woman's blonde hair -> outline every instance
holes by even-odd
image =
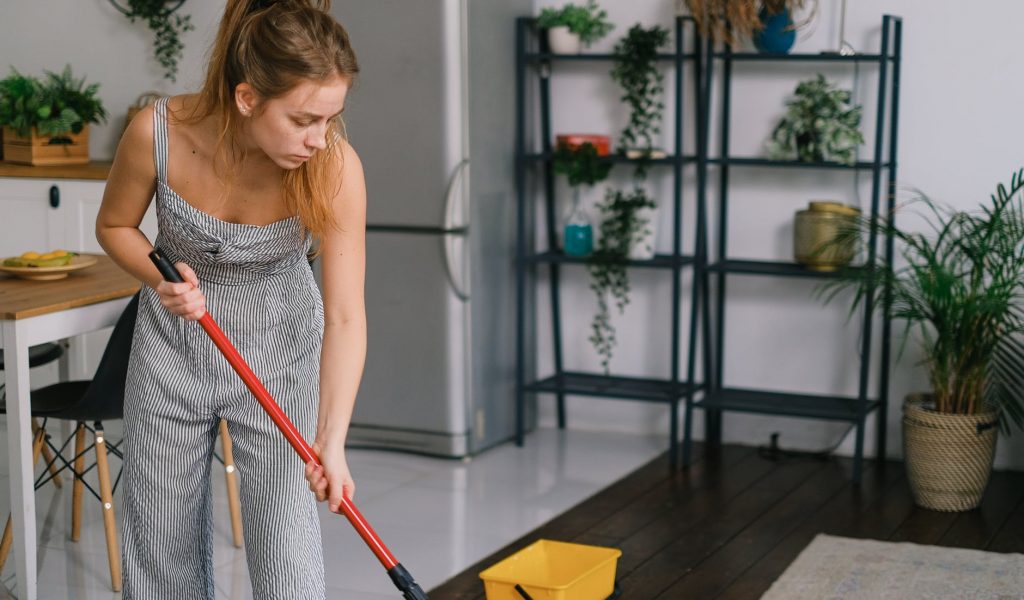
[[[329,14],[330,0],[229,0],[211,53],[204,84],[194,111],[184,121],[197,121],[215,114],[221,123],[215,156],[215,169],[227,168],[229,181],[234,175],[233,168],[242,152],[236,145],[235,135],[240,123],[234,100],[235,87],[244,82],[250,84],[262,101],[285,94],[303,80],[325,81],[338,75],[352,85],[360,69],[346,30]],[[340,116],[330,122],[327,131],[327,149],[317,152],[300,167],[284,172],[283,186],[286,205],[292,214],[297,214],[305,228],[318,237],[337,225],[331,202],[341,183],[341,144],[345,137],[344,126]]]

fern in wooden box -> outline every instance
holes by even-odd
[[[44,81],[22,74],[12,69],[12,73],[0,82],[0,123],[3,127],[3,160],[13,163],[35,165],[57,165],[84,164],[89,162],[88,140],[90,123],[100,123],[106,120],[106,112],[97,96],[98,84],[85,85],[84,79],[75,79],[68,65],[60,74],[46,71]]]

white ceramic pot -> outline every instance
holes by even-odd
[[[637,212],[637,217],[644,222],[642,230],[631,242],[628,257],[633,260],[649,260],[653,258],[655,254],[655,239],[657,220],[657,208],[643,208]]]
[[[582,49],[582,44],[579,35],[571,32],[567,26],[559,26],[548,29],[548,43],[551,52],[557,54],[579,54]]]

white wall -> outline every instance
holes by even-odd
[[[972,207],[1024,162],[1020,145],[1024,128],[1018,114],[1024,94],[1024,83],[1005,62],[1019,53],[1024,4],[1007,0],[991,0],[984,11],[969,11],[953,1],[861,0],[848,3],[847,37],[859,50],[877,49],[882,12],[905,17],[902,100],[900,118],[899,183],[917,187],[955,206]],[[94,159],[112,158],[128,106],[145,90],[176,93],[198,87],[208,48],[224,5],[222,0],[191,0],[183,6],[197,28],[184,36],[185,51],[176,85],[164,79],[151,51],[152,36],[143,23],[131,24],[105,0],[7,0],[0,24],[0,68],[38,74],[70,63],[76,74],[101,84],[100,94],[111,116],[108,124],[94,128],[90,151]],[[856,385],[857,328],[846,325],[842,306],[824,307],[809,297],[812,286],[798,282],[734,277],[729,288],[726,376],[729,385],[763,386],[797,391],[851,393]],[[797,171],[735,171],[733,176],[730,251],[735,256],[787,259],[793,212],[812,197],[827,196],[850,202],[866,202],[867,176],[857,184],[848,173],[815,175]],[[669,279],[661,272],[637,271],[633,278],[633,302],[617,323],[620,341],[612,368],[623,374],[662,376],[668,373]],[[578,65],[553,80],[555,131],[590,131],[617,136],[627,116],[604,65]],[[803,68],[755,65],[736,70],[732,149],[755,153],[781,111],[782,101],[798,79],[812,72]],[[667,431],[666,409],[612,400],[570,399],[571,427],[661,433]],[[771,431],[781,431],[783,446],[813,448],[832,445],[845,427],[821,422],[727,415],[725,434],[728,441],[764,443]],[[597,370],[600,365],[587,340],[594,303],[583,270],[566,269],[564,292],[566,366]],[[608,50],[633,23],[673,25],[674,0],[601,0],[617,28],[593,49]],[[915,352],[909,351],[894,368],[888,437],[892,454],[900,453],[899,398],[925,385]],[[820,17],[798,43],[798,52],[837,47],[839,0],[822,0]],[[552,364],[545,289],[539,291],[539,365]],[[1024,468],[1024,434],[999,446],[997,465]],[[872,69],[862,68],[857,92],[865,104],[865,124],[874,118]],[[541,399],[543,422],[553,422],[553,401]],[[853,73],[847,68],[825,72],[851,85]],[[671,189],[667,181],[654,181],[651,189],[668,199]],[[668,251],[671,241],[661,234],[658,248]],[[692,178],[688,176],[684,195],[692,201]],[[672,106],[672,80],[669,76],[666,104]],[[536,0],[537,9],[562,2]],[[840,451],[850,453],[853,441],[847,438]],[[867,449],[872,449],[873,429],[869,425]],[[671,114],[662,130],[672,132]],[[600,197],[600,189],[588,194],[591,201]],[[663,231],[671,217],[665,210]]]
[[[91,128],[90,157],[99,160],[112,158],[123,127],[127,109],[142,93],[150,90],[168,94],[194,89],[200,84],[208,48],[216,33],[215,27],[224,7],[224,0],[193,0],[185,2],[180,11],[190,16],[195,29],[182,37],[185,46],[176,84],[162,78],[163,71],[152,52],[153,35],[143,22],[132,23],[114,8],[108,0],[5,0],[0,21],[0,76],[6,76],[12,67],[24,74],[42,76],[44,70],[59,72],[69,63],[76,78],[85,76],[87,83],[100,83],[99,95],[108,113],[108,123]]]
[[[1003,0],[987,3],[985,11],[966,11],[954,1],[860,0],[848,3],[846,37],[859,51],[878,52],[882,13],[904,17],[898,163],[899,199],[906,199],[912,186],[955,207],[973,208],[1024,163],[1020,142],[1024,128],[1019,114],[1024,85],[1003,63],[1019,53],[1024,4]],[[728,287],[725,384],[800,392],[856,393],[859,327],[846,321],[846,305],[823,306],[811,296],[815,284],[802,281],[730,276]],[[731,175],[729,253],[733,257],[787,260],[791,257],[792,214],[812,198],[833,198],[867,207],[870,201],[870,174],[734,168]],[[871,159],[878,68],[804,64],[776,65],[754,63],[736,66],[734,74],[731,146],[734,154],[756,155],[783,110],[783,102],[797,81],[819,71],[855,90],[857,99],[865,105],[863,126],[867,139],[861,158]],[[613,363],[614,372],[632,375],[667,376],[670,280],[666,272],[633,271],[633,300],[625,315],[616,320],[620,340]],[[554,132],[595,132],[617,137],[628,116],[605,65],[557,65],[552,85]],[[815,449],[831,446],[842,437],[847,425],[816,421],[726,414],[725,440],[760,445],[776,430],[784,447]],[[569,416],[571,427],[646,432],[661,435],[667,432],[668,413],[665,408],[620,401],[570,397]],[[599,360],[587,341],[594,302],[584,270],[564,269],[563,296],[565,365],[572,369],[599,370]],[[600,0],[617,29],[592,49],[607,52],[634,22],[673,28],[675,0]],[[888,434],[889,455],[900,456],[900,401],[907,392],[927,387],[918,352],[911,345],[892,369]],[[822,0],[820,17],[801,35],[794,51],[811,52],[838,47],[839,0]],[[548,289],[542,284],[538,294],[539,326],[538,365],[552,365]],[[996,467],[1024,469],[1024,432],[1000,441]],[[670,180],[656,177],[651,188],[668,203],[671,197]],[[554,423],[554,401],[545,396],[540,402],[542,423]],[[663,146],[672,150],[672,118],[666,113]],[[693,206],[693,173],[687,175],[683,201]],[[684,210],[685,244],[692,244],[691,213]],[[687,150],[692,150],[692,108],[686,112]],[[672,77],[666,78],[668,114],[674,104]],[[874,420],[868,426],[866,449],[873,454]],[[659,234],[659,251],[671,251],[671,239]],[[563,4],[560,0],[536,0],[535,9]],[[839,451],[852,454],[853,436],[847,435]],[[670,228],[670,210],[661,215],[662,232]],[[623,186],[623,167],[611,183]],[[589,201],[599,200],[602,189],[590,192]],[[703,418],[698,410],[695,425],[699,433]]]

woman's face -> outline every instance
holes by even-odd
[[[248,139],[249,144],[265,153],[269,159],[282,168],[288,170],[298,168],[316,152],[327,147],[327,136],[329,122],[341,114],[349,87],[349,82],[338,75],[324,81],[304,80],[282,96],[262,101],[255,100],[255,94],[246,94],[244,89],[236,97],[239,110],[243,118],[243,130]],[[248,87],[242,83],[239,88]]]

